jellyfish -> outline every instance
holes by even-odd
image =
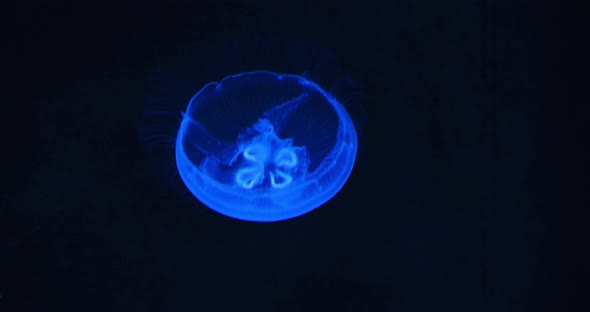
[[[167,170],[169,176],[181,181],[193,197],[212,210],[228,217],[246,221],[271,222],[289,219],[303,215],[323,205],[336,195],[344,186],[354,167],[358,146],[357,128],[342,99],[354,98],[351,94],[359,94],[357,85],[343,73],[327,50],[305,43],[286,43],[272,38],[251,35],[234,40],[224,40],[201,44],[189,49],[168,66],[163,66],[154,76],[148,88],[145,111],[140,122],[140,136],[142,143],[161,166],[170,168],[175,163],[176,175]]]

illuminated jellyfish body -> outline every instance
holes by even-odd
[[[217,83],[209,83],[191,100],[186,111],[177,137],[176,150],[177,167],[185,184],[195,196],[207,206],[223,214],[241,219],[257,221],[272,221],[291,218],[305,213],[323,204],[335,195],[345,183],[353,167],[357,146],[356,132],[351,119],[345,109],[335,99],[314,83],[300,76],[290,75],[281,75],[271,72],[257,71],[230,76]]]
[[[309,72],[304,75],[271,71],[267,66],[256,64],[251,70],[226,75],[217,82],[209,82],[185,102],[181,119],[176,126],[174,149],[175,161],[179,176],[192,195],[208,207],[224,215],[241,220],[270,222],[288,219],[302,215],[322,205],[335,196],[345,183],[353,168],[357,151],[357,135],[353,121],[347,111],[334,95],[311,80]],[[187,80],[180,79],[168,85],[184,94],[189,90],[176,86]],[[187,67],[174,75],[187,75]],[[158,114],[148,113],[147,119],[157,118]]]

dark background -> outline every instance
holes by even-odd
[[[587,285],[587,168],[585,103],[575,90],[585,84],[575,73],[586,54],[574,43],[587,39],[582,27],[583,5],[532,1],[235,1],[120,1],[114,4],[82,1],[25,2],[6,10],[10,23],[5,41],[5,77],[9,81],[4,111],[3,190],[0,217],[0,311],[564,311],[582,311]],[[337,58],[368,94],[367,122],[361,138],[367,147],[343,190],[327,204],[304,216],[279,223],[249,223],[226,218],[181,197],[154,179],[137,139],[136,122],[141,113],[148,78],[162,61],[179,49],[207,36],[240,30],[271,31],[277,35],[320,40],[333,49]]]

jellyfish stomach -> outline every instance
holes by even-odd
[[[284,189],[303,179],[306,173],[309,161],[305,148],[301,147],[293,146],[291,139],[280,139],[271,127],[257,128],[261,130],[258,135],[246,141],[239,142],[239,147],[237,158],[238,167],[235,174],[235,183],[244,189],[251,189],[257,187],[261,187],[273,190]]]

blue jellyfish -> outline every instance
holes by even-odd
[[[165,66],[154,76],[148,89],[147,104],[140,126],[142,141],[160,163],[176,163],[177,175],[192,195],[210,209],[229,217],[250,221],[268,222],[284,220],[302,215],[324,204],[337,194],[347,180],[354,166],[358,145],[355,124],[339,98],[349,98],[356,86],[347,76],[342,74],[327,51],[305,44],[284,44],[276,40],[254,36],[238,39],[217,41],[190,49],[169,66]],[[168,138],[173,138],[173,148],[168,148]],[[217,82],[202,83],[211,78],[217,78]]]

